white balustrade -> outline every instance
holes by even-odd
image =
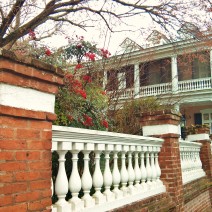
[[[189,80],[181,81],[178,82],[178,86],[179,92],[196,91],[196,90],[211,89],[212,87],[212,82],[210,77],[206,78],[202,78]]]
[[[135,93],[133,88],[130,88],[118,91],[108,91],[108,94],[113,96],[113,98],[127,99],[135,97],[135,95],[138,95],[142,97],[153,96],[154,96],[173,93],[172,92],[172,84],[171,82],[169,83],[163,83],[145,86],[141,86],[140,89],[139,94]],[[175,91],[177,92],[182,92],[195,91],[207,89],[211,89],[212,87],[212,81],[210,77],[206,78],[192,79],[191,80],[179,81],[178,84],[178,90]]]
[[[157,84],[153,85],[145,86],[140,87],[140,95],[143,96],[153,96],[158,95],[171,93],[171,83],[160,83],[162,84]]]
[[[140,136],[130,135],[75,128],[53,126],[53,151],[57,152],[59,156],[59,168],[54,187],[54,190],[59,200],[52,206],[53,210],[58,212],[85,211],[106,211],[114,209],[151,196],[165,192],[165,187],[160,179],[161,172],[158,162],[158,156],[163,140],[156,138],[151,138]],[[69,151],[72,156],[71,161],[65,159],[65,155]],[[66,160],[66,167],[70,167],[70,176],[68,180],[65,167]],[[197,160],[197,156],[194,150],[192,158]],[[83,155],[83,158],[78,156]]]
[[[124,89],[113,91],[108,91],[107,93],[108,95],[113,97],[114,98],[126,99],[133,98],[135,94],[134,92],[134,88],[126,88],[128,89]]]
[[[203,169],[202,170],[202,165],[200,157],[200,149],[202,145],[199,143],[198,143],[187,141],[180,140],[180,150],[181,164],[182,176],[183,184],[185,184],[202,177],[205,176],[205,173]]]

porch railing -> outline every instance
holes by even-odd
[[[212,82],[211,78],[201,78],[199,79],[195,79],[183,81],[179,81],[178,84],[178,88],[179,92],[182,92],[193,91],[207,89],[212,88]]]
[[[162,139],[147,137],[122,134],[91,130],[57,126],[53,126],[53,144],[52,151],[56,151],[59,156],[58,160],[59,164],[58,172],[56,177],[53,181],[53,190],[58,199],[53,206],[53,211],[67,212],[72,211],[107,211],[166,191],[165,187],[160,179],[161,171],[158,162],[158,155],[163,141]],[[66,157],[67,152],[72,155],[71,162],[66,161]],[[70,175],[69,179],[66,175]],[[65,197],[69,192],[69,196]]]
[[[122,99],[133,98],[134,96],[134,89],[132,88],[127,88],[129,89],[125,89],[123,90],[117,91],[117,94],[115,94],[119,96],[118,97]]]
[[[193,142],[180,140],[180,154],[181,162],[182,176],[183,184],[185,184],[202,177],[206,175],[203,169],[202,168],[202,163],[200,159],[200,149],[202,145],[203,144]]]
[[[151,96],[163,94],[167,94],[171,92],[171,83],[162,83],[160,84],[145,86],[140,87],[140,96]]]

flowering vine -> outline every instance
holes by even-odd
[[[101,50],[96,47],[96,45],[84,40],[84,37],[80,36],[75,39],[69,39],[69,45],[64,48],[64,58],[69,61],[76,61],[76,64],[71,68],[73,69],[68,68],[64,80],[64,86],[59,93],[57,97],[56,106],[56,111],[58,111],[58,118],[55,124],[64,125],[85,128],[95,129],[99,129],[103,130],[108,128],[109,126],[105,112],[107,107],[107,96],[105,92],[102,88],[101,83],[98,78],[94,77],[94,74],[97,68],[96,65],[96,60],[100,58],[105,58],[109,57],[109,51],[101,49]]]

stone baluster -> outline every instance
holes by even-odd
[[[82,200],[84,201],[84,205],[86,209],[87,208],[91,207],[95,205],[95,199],[91,197],[89,193],[90,193],[90,189],[92,188],[92,179],[89,168],[89,153],[94,150],[94,144],[89,143],[85,143],[87,144],[84,144],[84,148],[83,152],[84,156],[84,168],[81,180],[82,180],[82,188],[84,193],[84,197],[83,195]]]
[[[68,181],[65,168],[65,156],[67,152],[67,151],[62,150],[58,150],[59,157],[58,162],[59,160],[59,167],[57,176],[55,184],[55,193],[57,194],[58,200],[55,204],[56,204],[58,211],[67,211],[71,210],[71,209],[68,203],[65,199],[66,195],[68,192]]]
[[[95,169],[93,175],[93,185],[96,191],[93,196],[95,198],[95,202],[96,204],[100,204],[106,202],[106,198],[101,192],[101,188],[103,185],[103,176],[100,167],[100,156],[101,152],[105,150],[105,144],[96,144],[95,147]]]
[[[140,191],[141,187],[140,180],[141,182],[141,168],[140,170],[138,161],[139,157],[139,153],[141,152],[141,146],[137,146],[136,148],[135,155],[135,165],[134,169],[135,173],[135,186],[138,191]]]
[[[197,169],[198,165],[197,156],[197,148],[195,147],[193,152],[194,154],[194,165],[193,163],[194,169],[194,173],[197,177]]]
[[[195,165],[196,167],[195,160],[195,149],[193,146],[191,151],[192,159],[192,174],[195,175]]]
[[[189,163],[188,160],[187,148],[185,147],[184,146],[184,150],[185,164],[185,180],[187,180],[188,176]]]
[[[182,180],[184,183],[184,179],[185,175],[184,177],[185,173],[185,165],[184,152],[184,147],[180,147],[180,154],[181,164],[182,176]]]
[[[155,164],[155,157],[154,152],[156,151],[156,147],[152,147],[152,150],[150,154],[151,165],[152,173],[151,179],[152,183],[152,188],[154,188],[156,186],[157,172]]]
[[[121,182],[122,186],[121,189],[123,193],[124,196],[127,196],[128,194],[128,188],[126,186],[128,182],[128,173],[126,167],[126,153],[129,149],[129,146],[124,145],[122,146],[121,159]]]
[[[142,181],[141,185],[143,189],[143,190],[147,190],[147,186],[146,182],[147,178],[147,172],[146,167],[144,162],[145,154],[146,150],[147,152],[147,147],[141,147],[141,155],[140,153],[141,165],[140,167],[141,171],[141,183]]]
[[[110,188],[112,184],[112,175],[109,164],[110,157],[110,153],[113,149],[113,145],[106,144],[108,145],[106,145],[105,156],[105,167],[103,176],[104,180],[104,184],[105,188],[104,194],[106,197],[107,201],[111,201],[115,199],[115,197],[114,193],[110,191]]]
[[[120,172],[118,168],[118,152],[120,152],[122,148],[121,149],[121,145],[116,145],[118,144],[114,145],[114,150],[113,154],[114,164],[112,173],[113,179],[113,187],[114,185],[113,193],[115,194],[115,198],[118,199],[123,197],[123,192],[118,188],[119,186],[120,181],[121,183],[121,177]]]
[[[161,174],[161,170],[158,162],[158,154],[160,151],[160,147],[156,147],[155,154],[155,162],[156,174],[157,172],[156,177],[156,182],[158,186],[159,186],[163,185],[162,181],[160,179]]]
[[[52,178],[51,179],[51,185],[52,197],[54,193],[54,186]]]
[[[204,176],[205,174],[202,168],[202,163],[200,157],[200,146],[197,151],[198,151],[197,155],[198,165],[198,170],[199,176]]]
[[[128,169],[127,167],[128,175],[128,184],[129,184],[128,188],[129,192],[131,195],[135,193],[136,191],[135,187],[133,186],[135,178],[135,172],[133,168],[132,161],[132,152],[136,151],[135,150],[135,146],[130,146],[128,153]]]
[[[152,148],[153,147],[147,147],[146,158],[146,164],[147,178],[147,184],[150,189],[151,184],[152,185],[151,181],[152,177],[152,169],[150,165],[150,159],[149,152],[151,152]]]
[[[191,169],[192,165],[191,160],[191,154],[190,149],[191,148],[187,147],[187,152],[188,166],[188,178],[190,181],[191,175]]]
[[[83,148],[83,144],[81,143],[74,143],[73,146],[73,150],[71,151],[72,155],[72,170],[71,175],[69,181],[69,190],[71,191],[72,197],[69,201],[70,204],[71,202],[72,210],[74,211],[78,211],[84,208],[84,203],[78,196],[80,189],[81,191],[81,186],[82,186],[80,177],[78,169],[78,154],[81,148],[82,150]]]

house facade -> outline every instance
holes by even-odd
[[[110,71],[105,72],[106,88],[109,93],[113,93],[114,97],[118,97],[120,102],[128,100],[132,98],[143,98],[153,96],[162,100],[161,102],[165,104],[170,104],[174,105],[175,109],[179,110],[184,117],[186,126],[200,124],[209,124],[211,133],[212,133],[212,34],[208,34],[200,39],[192,38],[171,43],[163,42],[166,41],[163,36],[158,36],[158,33],[154,32],[149,36],[151,42],[154,37],[154,33],[156,37],[163,40],[162,42],[154,42],[143,48],[124,53],[111,59],[113,65],[110,67]]]

